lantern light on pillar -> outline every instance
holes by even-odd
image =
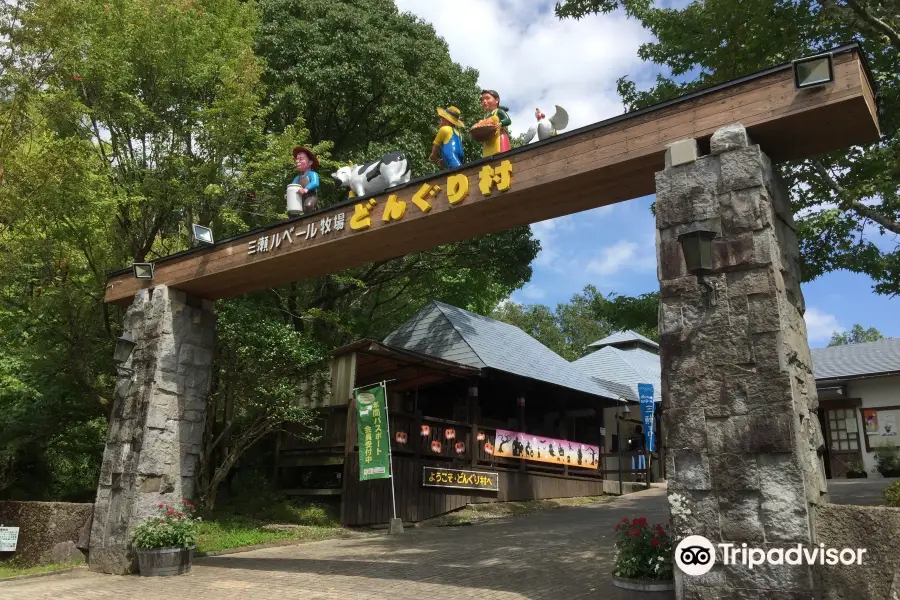
[[[117,340],[113,358],[114,362],[121,364],[127,361],[131,354],[136,344],[136,342],[130,332],[124,332]]]
[[[716,232],[699,228],[695,228],[680,235],[679,240],[681,244],[687,270],[694,275],[700,275],[708,273],[712,271],[712,240],[716,237]]]
[[[817,55],[798,59],[792,62],[795,87],[798,89],[802,89],[824,85],[834,81],[833,56],[829,53]]]
[[[192,225],[193,236],[195,240],[201,244],[210,245],[214,245],[214,237],[211,228],[196,224]]]
[[[136,278],[141,279],[153,279],[154,267],[154,263],[133,263],[132,265],[134,274]]]

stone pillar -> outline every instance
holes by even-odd
[[[194,496],[194,478],[204,433],[207,394],[210,386],[215,335],[215,316],[212,302],[186,297],[185,293],[162,285],[139,291],[125,315],[124,328],[133,335],[136,345],[128,362],[124,366],[134,370],[134,376],[119,375],[96,498],[89,550],[89,562],[91,570],[116,574],[126,574],[135,570],[136,562],[130,548],[130,534],[134,525],[155,514],[159,503],[175,504]]]
[[[803,314],[805,308],[800,286],[798,245],[787,189],[758,145],[753,145],[742,125],[723,127],[711,137],[711,155],[699,157],[695,139],[675,143],[667,150],[665,170],[656,174],[657,245],[661,291],[659,319],[663,405],[667,435],[666,465],[671,521],[677,542],[689,535],[705,536],[715,545],[723,542],[770,549],[815,543],[814,508],[826,497],[824,470],[819,453],[824,444],[817,416],[817,399]],[[717,548],[717,565],[706,575],[692,576],[675,571],[679,598],[814,598],[818,587],[816,573],[806,565],[747,568],[722,564],[722,552]],[[679,235],[696,227],[714,231],[712,272],[700,278],[687,272]]]

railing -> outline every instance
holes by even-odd
[[[601,455],[601,473],[605,479],[616,479],[620,473],[618,459],[622,461],[622,476],[634,480],[638,478],[646,482],[649,468],[651,472],[660,473],[659,452],[651,452],[648,463],[646,453],[629,451],[631,452],[606,452]]]
[[[463,422],[389,410],[391,452],[396,455],[451,465],[455,468],[484,468],[525,471],[530,473],[596,479],[611,471],[603,469],[603,458],[614,456],[602,454],[595,467],[547,463],[525,459],[495,456],[490,449],[495,445],[496,429],[491,427],[475,427]],[[280,440],[279,452],[281,456],[324,452],[333,453],[345,447],[348,431],[347,415],[351,418],[349,436],[351,447],[344,450],[351,452],[357,451],[354,413],[346,406],[322,408],[316,423],[319,428],[317,440],[307,441],[302,437],[307,431],[299,424],[285,424]]]

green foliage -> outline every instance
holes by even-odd
[[[854,461],[849,465],[848,472],[853,473],[865,473],[865,467],[861,461]]]
[[[900,294],[900,246],[895,239],[873,239],[875,233],[900,233],[900,78],[900,2],[896,0],[849,0],[830,2],[811,0],[696,0],[681,9],[660,8],[648,0],[565,0],[555,6],[559,18],[579,18],[592,13],[606,13],[622,7],[652,33],[656,40],[640,46],[638,57],[667,69],[671,76],[658,76],[654,87],[643,92],[625,75],[618,81],[618,90],[629,111],[652,105],[697,89],[727,81],[856,39],[862,43],[879,98],[879,113],[883,138],[878,142],[780,166],[780,171],[791,186],[801,248],[804,281],[810,281],[826,272],[843,269],[870,275],[877,293]]]
[[[456,104],[470,121],[480,115],[476,72],[455,65],[434,29],[386,2],[151,0],[20,2],[0,3],[0,400],[0,497],[83,500],[93,497],[115,380],[112,352],[123,310],[102,302],[108,271],[189,248],[189,224],[211,225],[218,240],[285,217],[284,186],[293,174],[290,147],[305,143],[318,153],[324,174],[326,203],[342,196],[328,184],[327,170],[349,159],[361,161],[398,148],[408,152],[418,174],[430,168],[427,158],[437,125],[435,107]],[[527,281],[540,245],[524,227],[218,303],[220,344],[209,407],[213,418],[200,475],[208,490],[226,481],[249,449],[267,451],[262,441],[284,421],[309,418],[300,402],[315,391],[301,383],[311,375],[321,376],[322,361],[333,347],[362,336],[382,337],[432,298],[484,313]],[[478,156],[478,146],[467,141],[468,156]]]
[[[657,524],[651,527],[643,516],[630,520],[625,518],[615,526],[615,540],[616,550],[614,576],[625,578],[666,580],[673,579],[673,557],[674,545],[667,526]]]
[[[876,466],[876,470],[886,477],[888,473],[900,470],[900,448],[885,443],[877,446],[873,450]]]
[[[659,340],[658,324],[659,292],[652,292],[633,297],[611,294],[606,297],[595,295],[592,300],[591,307],[595,318],[609,326],[612,331],[620,331],[630,329],[655,341]]]
[[[887,506],[900,508],[900,481],[893,483],[883,491],[883,496],[886,502]]]
[[[133,547],[144,549],[171,548],[189,548],[196,545],[197,539],[197,523],[192,514],[194,506],[184,499],[182,505],[176,507],[162,504],[158,505],[158,515],[142,522],[133,529],[131,535]]]
[[[559,303],[554,311],[542,304],[522,305],[508,301],[494,310],[491,317],[518,327],[567,360],[573,361],[587,354],[587,345],[609,334],[611,330],[596,319],[592,311],[592,302],[599,294],[593,286],[589,286],[580,294],[575,294],[568,303]]]
[[[828,346],[834,346],[851,344],[877,341],[885,338],[876,328],[865,329],[859,324],[855,324],[849,331],[841,332],[834,332]]]
[[[361,164],[395,150],[403,150],[410,155],[414,176],[436,169],[427,161],[438,126],[436,108],[454,105],[461,110],[463,121],[469,126],[482,117],[477,71],[452,62],[446,42],[437,36],[432,26],[410,13],[400,13],[392,0],[259,0],[262,25],[255,49],[268,62],[265,76],[272,110],[270,127],[279,132],[299,114],[304,116],[312,140],[332,140],[332,155],[336,160]],[[480,146],[464,135],[465,155],[471,159],[480,156]],[[345,191],[326,193],[327,198],[347,197]]]

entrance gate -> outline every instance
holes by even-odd
[[[190,495],[205,421],[205,399],[210,379],[215,322],[211,300],[230,297],[649,194],[656,192],[663,408],[671,521],[676,538],[702,534],[715,542],[816,542],[811,515],[825,493],[821,456],[824,448],[804,322],[797,244],[787,191],[772,170],[772,162],[803,158],[880,138],[872,82],[858,46],[848,45],[832,50],[833,80],[813,88],[797,89],[791,63],[418,180],[376,196],[360,198],[156,261],[153,280],[138,280],[127,270],[110,275],[104,301],[129,306],[124,324],[137,343],[126,366],[134,372],[119,379],[95,506],[90,552],[91,569],[121,573],[134,569],[127,536],[131,526],[153,513],[157,504]],[[684,580],[676,569],[679,598],[717,596],[726,579],[740,597],[807,596],[818,586],[810,568],[772,567],[762,576],[727,572],[718,566],[707,576]],[[712,236],[711,267],[698,277],[687,269],[680,245],[681,235],[699,231]]]

